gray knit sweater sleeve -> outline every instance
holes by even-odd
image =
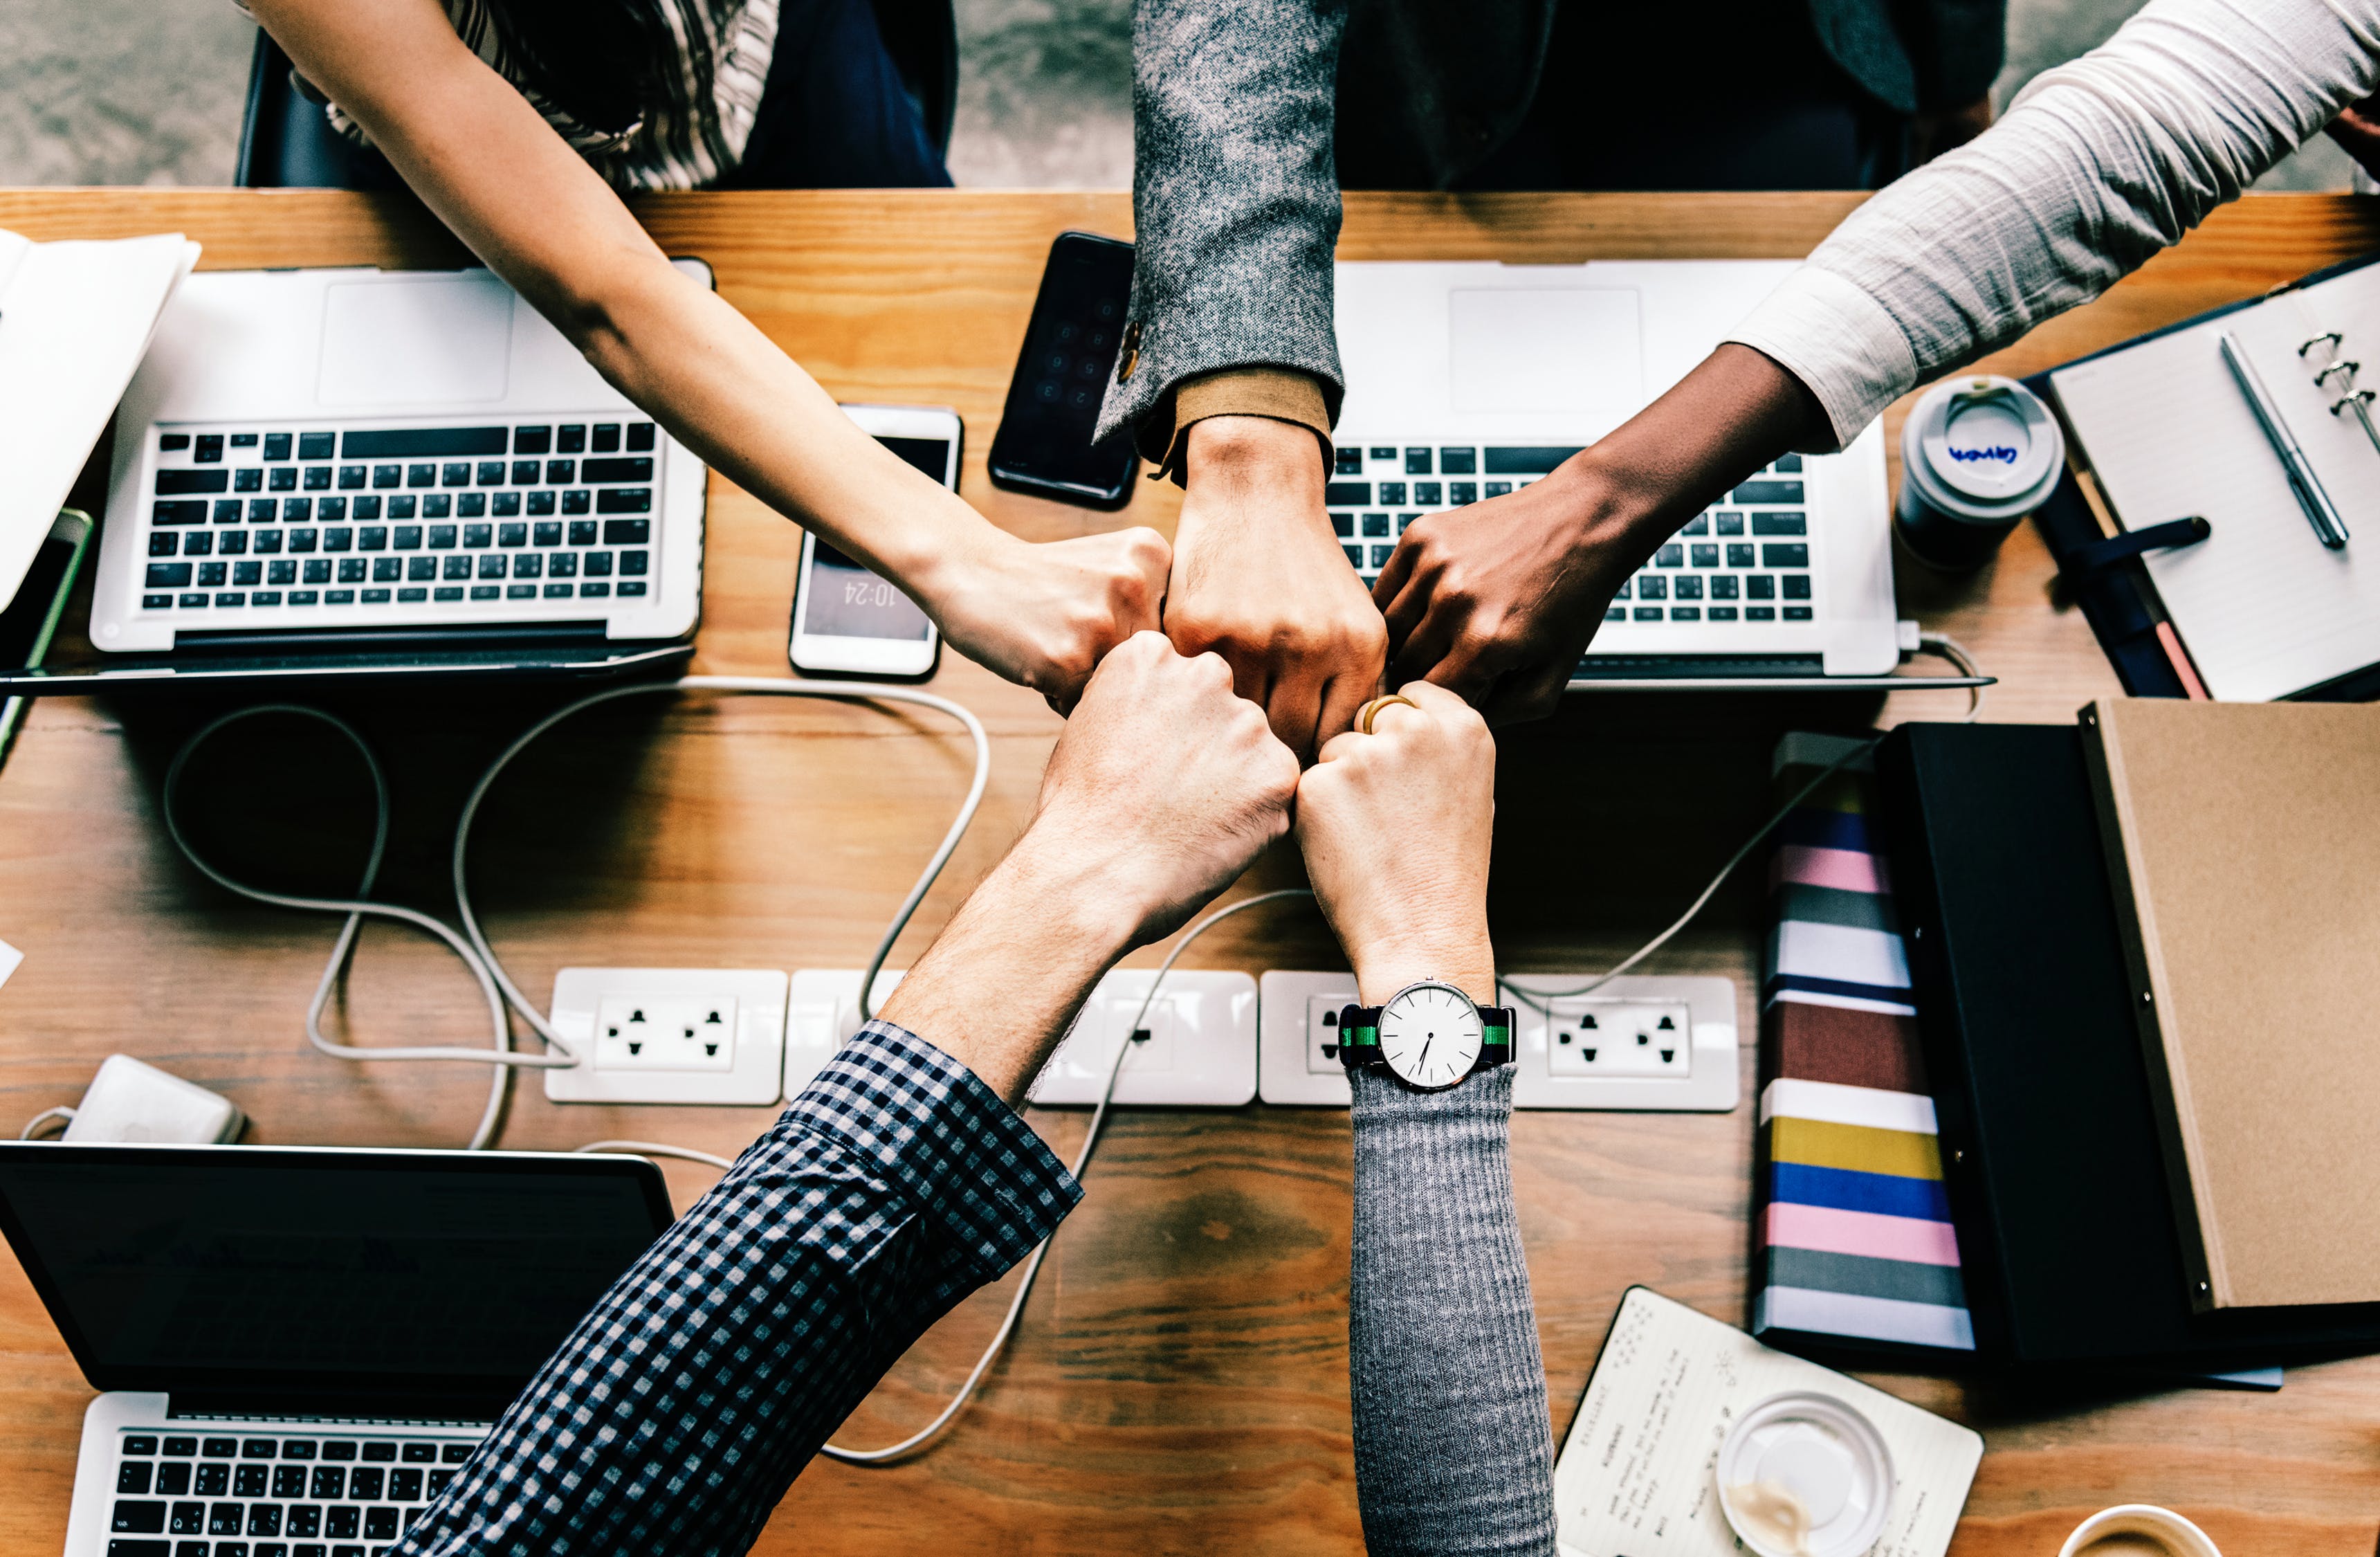
[[[1374,1070],[1354,1072],[1354,1215],[1349,1341],[1355,1472],[1364,1531],[1372,1555],[1555,1553],[1553,1454],[1546,1385],[1510,1173],[1508,1142],[1513,1072],[1500,1066],[1441,1093],[1415,1093]]]
[[[1333,149],[1336,75],[1347,0],[1135,0],[1134,13],[1136,255],[1130,317],[1139,328],[1137,359],[1128,378],[1109,387],[1098,431],[1101,436],[1167,408],[1156,426],[1171,429],[1170,399],[1184,379],[1225,369],[1269,366],[1305,371],[1320,382],[1329,414],[1335,420],[1342,385],[1333,322],[1333,261],[1342,214]]]

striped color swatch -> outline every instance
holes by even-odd
[[[1862,753],[1800,803],[1779,828],[1770,882],[1775,916],[1763,989],[1753,1332],[1789,1331],[1860,1342],[1973,1352],[1974,1341],[1942,1177],[1936,1121],[1915,1033],[1907,960],[1891,897],[1889,872],[1871,826],[1872,763]],[[1859,743],[1846,737],[1791,734],[1779,745],[1773,777],[1781,802]]]

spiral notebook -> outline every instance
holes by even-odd
[[[2380,385],[2380,268],[2367,260],[2317,274],[2263,298],[2219,310],[2050,371],[2045,378],[2073,438],[2074,453],[2127,532],[2196,515],[2212,526],[2204,541],[2147,553],[2144,566],[2205,692],[2219,701],[2339,694],[2338,684],[2380,662],[2380,437],[2370,384]],[[2323,543],[2221,346],[2227,334],[2267,391],[2284,430],[2303,449],[2316,482],[2346,524],[2348,542],[2335,549]]]

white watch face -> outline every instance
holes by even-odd
[[[1465,995],[1448,986],[1426,983],[1413,986],[1396,995],[1380,1014],[1379,1033],[1382,1057],[1393,1073],[1412,1086],[1427,1089],[1448,1088],[1470,1074],[1481,1054],[1485,1034],[1477,1009]]]

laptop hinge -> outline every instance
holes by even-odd
[[[510,1403],[510,1393],[391,1394],[334,1391],[313,1393],[176,1391],[171,1392],[168,1414],[172,1418],[266,1420],[297,1423],[389,1423],[476,1425],[493,1421]]]
[[[232,655],[432,651],[443,651],[575,646],[606,641],[606,625],[600,621],[496,625],[481,626],[407,626],[272,631],[185,631],[176,634],[175,652]]]
[[[1592,654],[1583,657],[1572,675],[1572,681],[1782,677],[1816,677],[1825,674],[1822,655],[1644,655]]]

